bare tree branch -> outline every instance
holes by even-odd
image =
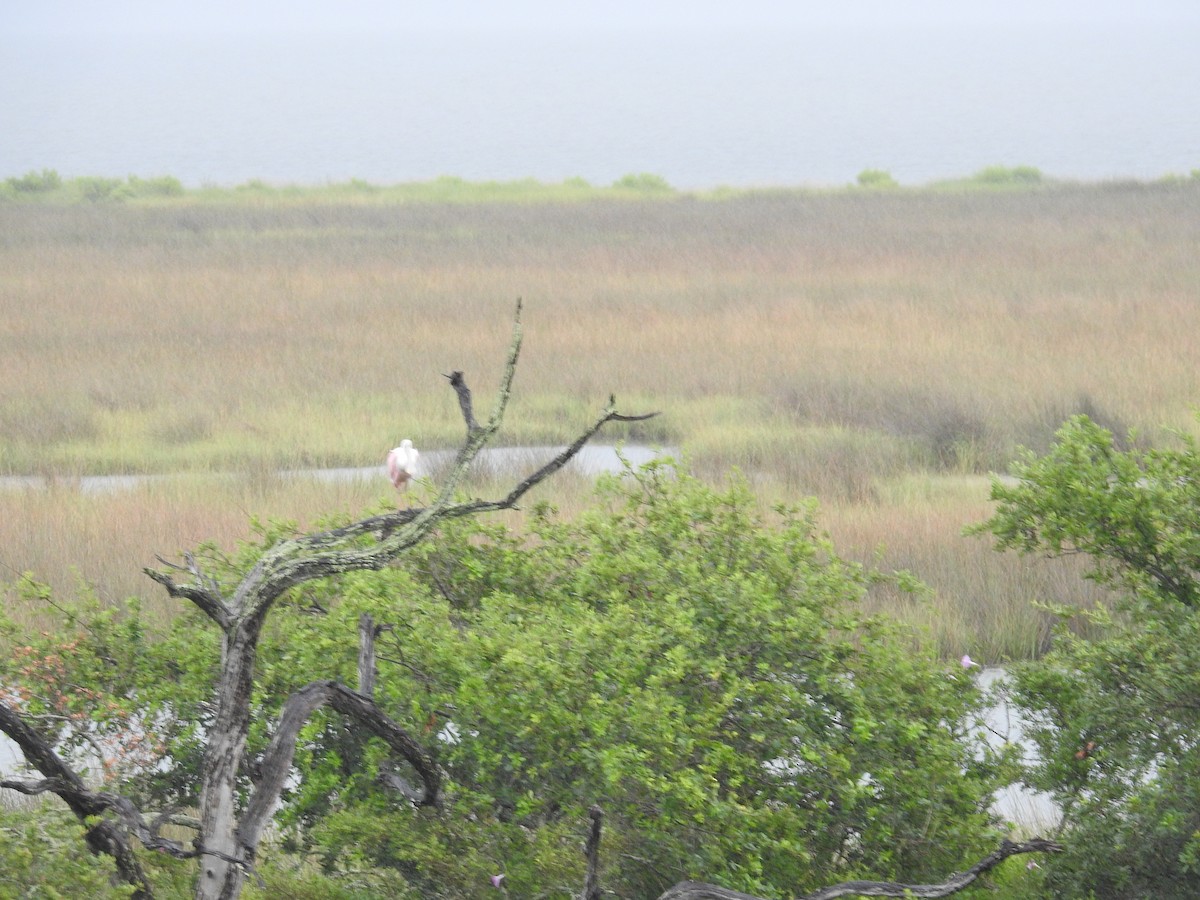
[[[6,779],[0,780],[0,788],[6,788],[28,796],[34,796],[49,792],[56,793],[63,790],[70,790],[71,786],[60,779],[54,778],[48,778],[35,781],[28,781],[17,779]]]
[[[478,427],[473,413],[471,393],[465,382],[462,372],[457,370],[445,376],[457,394],[462,415],[466,425],[468,438]]]
[[[688,881],[677,884],[661,895],[657,900],[765,900],[763,898],[728,889],[716,885],[700,882]]]
[[[421,779],[424,789],[414,800],[419,805],[435,805],[440,797],[441,774],[432,757],[403,729],[389,717],[370,699],[335,681],[328,680],[310,683],[292,694],[285,704],[275,733],[262,760],[259,781],[238,829],[239,842],[248,859],[252,859],[263,829],[275,807],[291,767],[299,731],[317,709],[327,704],[340,713],[351,718],[387,743],[395,753],[409,763]]]
[[[85,827],[85,839],[92,853],[104,853],[114,858],[120,878],[135,888],[134,897],[140,900],[148,900],[153,896],[151,887],[124,830],[116,823],[102,816],[105,811],[113,806],[111,798],[89,790],[78,775],[55,752],[51,744],[24,722],[16,710],[0,700],[0,729],[18,745],[28,762],[46,778],[40,782],[4,781],[3,786],[26,793],[53,792],[63,800]]]
[[[161,811],[152,818],[149,827],[152,834],[157,835],[162,827],[167,824],[187,828],[198,831],[201,826],[200,820],[193,816],[189,816],[181,813],[176,808],[168,808]]]
[[[1000,847],[964,872],[951,875],[944,883],[928,885],[910,885],[888,882],[854,881],[828,887],[804,896],[801,900],[832,900],[839,897],[856,895],[863,896],[936,898],[948,896],[961,890],[973,883],[979,876],[987,872],[1011,856],[1028,853],[1060,853],[1063,848],[1055,842],[1040,838],[1034,838],[1026,842],[1016,843],[1006,840],[1002,841]]]
[[[500,509],[511,509],[526,492],[564,467],[603,426],[612,421],[641,421],[658,416],[658,412],[635,416],[621,415],[615,411],[615,397],[610,395],[609,402],[600,415],[576,440],[543,466],[518,484],[495,508]],[[463,516],[492,508],[485,505],[462,512]]]
[[[1012,856],[1028,853],[1054,853],[1063,851],[1061,845],[1047,839],[1035,838],[1027,842],[1015,843],[1005,840],[1000,847],[964,872],[951,875],[946,881],[938,884],[905,884],[893,882],[863,881],[850,881],[827,887],[802,896],[797,900],[828,900],[848,896],[935,898],[945,897],[964,889],[980,876]],[[726,889],[716,885],[697,882],[681,882],[659,896],[658,900],[764,900],[762,898]]]
[[[167,573],[146,567],[142,571],[151,579],[165,588],[170,597],[187,600],[195,605],[223,629],[229,628],[230,612],[220,597],[201,584],[179,584]]]
[[[359,650],[357,670],[358,674],[358,690],[361,695],[367,698],[373,698],[377,667],[376,662],[375,641],[378,631],[370,614],[365,612],[360,615],[359,624]]]

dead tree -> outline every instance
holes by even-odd
[[[478,452],[497,434],[508,402],[521,346],[520,306],[518,302],[509,350],[494,408],[485,425],[476,421],[470,392],[461,371],[448,376],[466,424],[466,439],[434,500],[428,507],[399,510],[357,521],[343,527],[286,540],[270,547],[232,589],[224,588],[189,554],[183,565],[145,572],[171,596],[195,604],[221,632],[221,666],[214,699],[215,716],[207,734],[202,770],[198,833],[190,848],[159,837],[127,799],[87,789],[44,739],[26,724],[15,710],[0,703],[0,728],[16,740],[31,763],[46,777],[40,782],[4,781],[3,786],[29,793],[51,792],[61,796],[82,820],[108,813],[114,814],[89,827],[88,841],[93,850],[114,855],[121,878],[137,887],[139,897],[150,897],[150,888],[132,850],[131,835],[150,848],[201,861],[195,896],[201,900],[231,900],[240,894],[247,874],[252,872],[259,843],[290,770],[300,729],[316,710],[326,705],[385,741],[397,758],[408,762],[420,783],[404,792],[417,805],[437,805],[442,787],[440,772],[430,752],[377,706],[370,691],[371,675],[360,676],[360,692],[332,680],[314,681],[287,698],[269,745],[257,768],[247,805],[238,810],[238,780],[248,772],[246,753],[257,652],[263,627],[274,605],[290,589],[307,582],[357,571],[381,569],[428,536],[440,522],[514,507],[529,490],[563,468],[607,422],[644,420],[656,414],[628,416],[617,413],[613,397],[594,421],[564,450],[497,500],[456,500],[456,491]],[[361,655],[368,660],[373,668],[371,649],[365,646]]]

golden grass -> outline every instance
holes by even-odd
[[[1006,192],[763,192],[704,199],[690,196],[507,203],[384,202],[374,194],[308,200],[247,191],[239,201],[176,197],[145,204],[0,204],[0,473],[268,472],[277,467],[374,464],[402,436],[426,448],[454,445],[463,427],[442,373],[462,369],[485,408],[503,356],[515,297],[525,298],[526,341],[503,443],[547,443],[572,435],[614,391],[624,410],[662,409],[663,417],[609,434],[683,447],[699,473],[714,480],[738,466],[772,497],[823,497],[834,537],[858,553],[885,542],[893,560],[929,580],[955,582],[937,594],[959,612],[911,613],[980,634],[1043,592],[1076,595],[1074,577],[1033,569],[956,536],[963,522],[978,518],[985,495],[913,504],[889,499],[905,480],[1001,471],[1020,444],[1043,449],[1063,417],[1080,410],[1121,432],[1134,425],[1153,440],[1165,425],[1194,431],[1200,374],[1200,183],[1071,186]],[[72,564],[114,596],[147,589],[136,569],[155,553],[244,533],[247,512],[302,518],[371,501],[312,489],[300,496],[188,488],[187,496],[145,491],[94,500],[60,492],[0,495],[0,562],[62,581]],[[1039,646],[1045,623],[1035,616],[1029,631],[1005,646]]]
[[[1038,602],[1088,607],[1104,599],[1104,591],[1082,577],[1086,567],[1080,559],[1017,558],[995,552],[986,539],[962,536],[963,525],[981,521],[989,515],[989,480],[975,476],[908,476],[886,486],[874,504],[831,504],[824,507],[822,519],[836,545],[856,560],[886,569],[913,572],[929,589],[929,596],[909,596],[894,590],[878,590],[868,598],[868,609],[893,613],[923,628],[943,655],[954,658],[966,653],[987,665],[1039,655],[1047,649],[1056,618],[1034,606]]]
[[[30,572],[53,588],[57,596],[70,596],[86,582],[104,604],[115,605],[130,595],[146,598],[144,607],[153,618],[171,614],[174,604],[142,571],[145,566],[161,568],[157,555],[176,562],[183,552],[209,541],[228,551],[243,541],[255,540],[251,520],[293,522],[300,531],[320,528],[327,517],[342,513],[369,515],[394,503],[422,502],[428,487],[419,485],[399,500],[381,471],[380,478],[339,482],[283,477],[271,472],[245,473],[235,476],[195,475],[152,480],[128,490],[82,494],[77,480],[61,480],[47,488],[0,490],[0,581],[8,612],[27,620],[37,612],[19,603],[15,584],[21,573]],[[553,495],[543,489],[531,492],[529,503],[551,498],[569,512],[581,509],[592,484],[569,471],[561,474]],[[491,474],[485,469],[467,483],[471,491],[499,496],[511,473]],[[525,510],[501,514],[502,520],[519,529],[525,521]]]

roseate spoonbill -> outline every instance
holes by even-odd
[[[390,479],[397,490],[404,490],[415,475],[419,453],[412,445],[412,440],[404,439],[399,446],[391,450],[387,457],[387,469]]]

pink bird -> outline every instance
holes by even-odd
[[[404,490],[415,475],[419,453],[412,445],[412,440],[404,439],[399,446],[391,450],[387,457],[387,468],[390,479],[397,490]]]
[[[960,665],[965,669],[969,669],[973,667],[979,667],[980,664],[972,660],[969,655],[964,654],[960,661]]]

